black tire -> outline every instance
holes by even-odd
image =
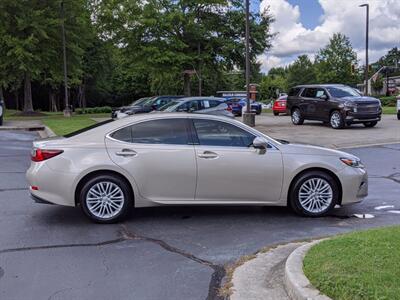
[[[295,213],[302,216],[311,217],[319,217],[323,216],[327,214],[334,208],[335,204],[339,203],[339,188],[337,182],[328,173],[321,171],[310,171],[302,174],[294,179],[289,192],[289,199],[288,203]],[[314,212],[309,210],[302,205],[299,199],[300,188],[302,188],[303,184],[312,179],[321,179],[330,186],[332,193],[331,201],[327,207],[322,210],[318,212]]]
[[[400,120],[400,111],[398,112],[397,113],[397,119]]]
[[[0,126],[4,125],[3,124],[3,116],[0,116]]]
[[[330,116],[330,126],[334,129],[343,129],[345,126],[345,122],[343,116],[340,112],[341,111],[336,110],[332,112]]]
[[[279,114],[279,112],[273,111],[273,115],[276,116],[280,115]]]
[[[364,122],[363,125],[368,128],[371,128],[377,125],[378,122],[377,121],[374,121],[370,122]]]
[[[294,108],[291,113],[292,124],[293,123],[295,125],[302,125],[304,122],[304,117],[303,117],[299,108]],[[296,115],[297,113],[298,115],[298,116]]]
[[[124,219],[131,210],[133,206],[133,196],[130,188],[127,182],[120,177],[113,175],[103,174],[91,178],[83,184],[82,188],[79,192],[79,202],[82,210],[85,215],[93,222],[106,224],[115,223],[120,221]],[[119,187],[122,192],[123,196],[123,202],[122,206],[119,211],[115,216],[102,218],[97,216],[92,213],[88,207],[88,204],[86,200],[89,190],[97,184],[103,182],[107,182],[112,183]]]

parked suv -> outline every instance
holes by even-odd
[[[3,123],[4,109],[4,104],[3,100],[0,100],[0,127]]]
[[[374,127],[381,118],[382,110],[380,100],[372,97],[363,96],[355,89],[346,85],[336,84],[325,84],[323,85],[303,85],[294,87],[289,92],[287,103],[287,112],[290,113],[293,124],[298,125],[303,124],[304,120],[317,120],[329,123],[333,129],[339,129],[352,124],[362,123],[365,127]]]

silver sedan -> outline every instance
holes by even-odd
[[[167,114],[145,114],[113,121],[76,133],[59,138],[35,141],[32,150],[32,162],[27,174],[31,194],[35,201],[70,206],[79,206],[91,220],[102,223],[111,223],[122,219],[134,207],[143,207],[161,205],[262,205],[289,206],[300,215],[316,217],[329,213],[336,204],[344,205],[361,201],[367,194],[368,187],[366,170],[358,158],[347,153],[314,146],[295,144],[275,140],[237,121],[223,117],[197,114],[171,113]]]

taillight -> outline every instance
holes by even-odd
[[[62,153],[63,153],[63,150],[55,150],[45,149],[33,148],[31,152],[31,160],[35,162],[40,162],[49,159]]]
[[[232,108],[229,104],[226,109],[228,111],[232,111]]]

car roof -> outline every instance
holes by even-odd
[[[319,87],[342,87],[347,85],[341,84],[306,84],[302,85],[298,85],[293,88],[302,88]]]
[[[212,100],[223,101],[227,100],[225,98],[209,96],[197,96],[195,97],[185,97],[180,99],[180,100],[185,101],[202,100]]]

